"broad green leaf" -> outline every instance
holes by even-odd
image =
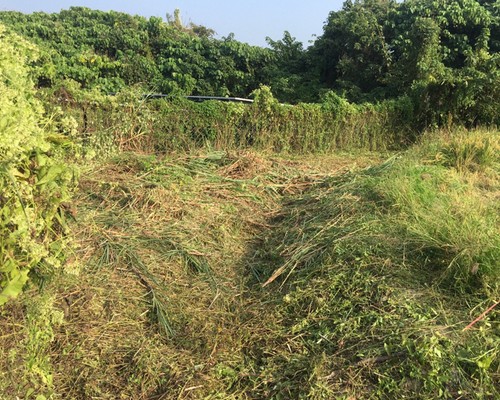
[[[15,298],[21,293],[24,286],[28,279],[28,274],[29,270],[25,269],[18,272],[18,274],[13,277],[10,281],[8,281],[6,285],[0,294],[0,306],[4,304],[11,299]]]
[[[40,186],[48,183],[55,180],[59,174],[60,175],[63,172],[65,168],[61,165],[53,165],[47,169],[43,176],[41,176],[39,180],[35,185]]]

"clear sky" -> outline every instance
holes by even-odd
[[[0,11],[13,10],[28,13],[35,11],[55,12],[74,6],[84,6],[95,9],[120,11],[145,16],[157,16],[165,18],[167,13],[172,14],[176,8],[180,8],[182,18],[184,23],[192,22],[215,30],[219,37],[226,36],[230,33],[234,33],[237,40],[264,47],[266,35],[275,40],[282,39],[284,30],[287,30],[307,47],[314,34],[321,35],[323,26],[330,11],[339,10],[344,0],[165,0],[136,0],[132,1],[114,0],[89,0],[85,1],[73,0],[0,0]]]

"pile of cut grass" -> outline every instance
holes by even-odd
[[[234,153],[210,152],[164,156],[128,153],[90,167],[82,176],[73,229],[80,245],[74,254],[81,266],[80,276],[64,275],[41,293],[31,290],[3,310],[1,343],[7,355],[0,363],[0,393],[14,393],[20,397],[125,399],[261,399],[444,398],[495,399],[500,395],[500,329],[496,308],[466,331],[462,329],[498,300],[499,226],[498,222],[499,166],[497,152],[479,150],[480,157],[463,157],[459,154],[498,146],[498,132],[478,132],[430,138],[417,147],[385,160],[354,155],[284,157],[247,151]]]
[[[294,160],[245,151],[236,153],[213,152],[164,156],[127,153],[88,167],[82,174],[79,192],[75,198],[73,232],[79,243],[74,255],[81,267],[79,275],[66,274],[48,286],[39,295],[34,288],[4,310],[2,346],[10,356],[3,360],[0,377],[0,393],[12,393],[29,399],[41,394],[49,398],[144,398],[198,398],[225,393],[230,396],[226,376],[236,366],[244,364],[243,348],[250,347],[255,335],[264,334],[273,323],[272,314],[266,315],[266,305],[246,285],[246,260],[249,255],[249,243],[264,230],[270,229],[269,218],[278,211],[282,195],[302,192],[327,173],[317,168],[318,158],[310,161],[300,156]],[[324,157],[330,173],[353,162],[352,158]],[[28,323],[18,324],[24,314]]]

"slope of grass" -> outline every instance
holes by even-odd
[[[261,261],[254,265],[255,274],[266,287],[279,289],[276,309],[281,317],[280,333],[273,336],[274,351],[261,360],[262,377],[273,376],[273,383],[263,390],[261,398],[497,398],[500,367],[498,360],[500,345],[498,314],[493,313],[471,330],[463,331],[468,322],[499,300],[500,239],[498,215],[499,174],[498,153],[483,166],[481,173],[441,165],[441,152],[462,142],[464,137],[453,137],[446,140],[432,141],[372,168],[326,179],[302,195],[292,197],[278,218],[280,227],[266,238]],[[494,132],[474,133],[475,141],[487,140],[498,145],[498,134]],[[265,265],[264,260],[277,253],[281,256],[273,266]]]
[[[91,166],[83,173],[74,207],[73,231],[79,246],[65,267],[66,273],[39,293],[34,288],[3,310],[0,342],[6,356],[0,362],[0,393],[7,398],[19,398],[130,399],[267,399],[442,398],[493,399],[498,397],[500,337],[498,312],[495,308],[468,330],[462,329],[498,300],[499,226],[498,222],[499,168],[497,152],[483,151],[481,157],[455,157],[473,148],[498,147],[498,132],[478,132],[431,139],[403,154],[394,155],[384,162],[378,157],[356,155],[287,157],[243,151],[233,153],[207,152],[162,156],[129,152]]]

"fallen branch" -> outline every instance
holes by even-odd
[[[478,317],[463,329],[463,331],[464,331],[468,330],[478,322],[481,320],[490,312],[499,304],[500,304],[500,301],[494,304],[485,311]]]

